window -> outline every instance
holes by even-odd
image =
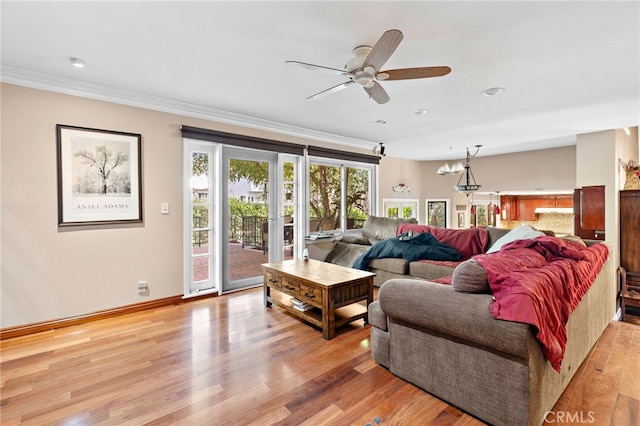
[[[365,168],[350,167],[346,167],[346,185],[347,189],[346,200],[346,215],[347,213],[346,229],[358,229],[362,228],[369,213],[369,170]]]
[[[340,164],[324,159],[311,159],[309,166],[309,232],[352,230],[362,228],[367,216],[372,210],[373,201],[372,178],[375,168],[371,165],[349,164],[350,165]]]
[[[426,199],[426,224],[431,226],[438,227],[450,227],[450,212],[449,208],[450,200],[446,199]]]
[[[488,223],[488,212],[487,205],[485,204],[480,204],[476,205],[476,220],[477,226],[484,226],[486,227]]]
[[[418,219],[419,214],[418,209],[418,199],[383,199],[384,216],[394,218],[414,218]]]
[[[473,202],[470,208],[469,227],[485,227],[492,224],[490,221],[493,217],[490,217],[489,208],[490,205],[484,202]],[[493,218],[495,218],[495,214],[494,212]]]
[[[341,167],[324,165],[311,164],[309,168],[309,226],[310,232],[334,230],[341,228],[341,195],[342,191],[341,176]]]

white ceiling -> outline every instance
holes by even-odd
[[[575,144],[576,134],[639,125],[640,110],[640,2],[616,2],[518,2],[427,2],[372,1],[224,2],[2,2],[2,81],[11,83],[136,105],[371,149],[383,141],[390,156],[422,160],[462,159],[465,147],[483,144],[479,156]],[[308,70],[284,62],[295,60],[342,69],[356,45],[373,45],[386,29],[400,28],[405,38],[383,69],[449,65],[453,72],[440,78],[382,82],[392,101],[383,105],[375,104],[360,87],[354,86],[311,102],[304,98],[343,81],[342,77]],[[481,95],[483,89],[501,86],[506,92],[490,98]],[[69,57],[84,58],[87,67],[78,69],[70,65]],[[412,110],[425,107],[429,113],[418,116]]]

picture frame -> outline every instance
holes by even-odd
[[[458,215],[458,228],[464,228],[465,224],[465,213],[463,212],[459,212]]]
[[[142,203],[141,134],[56,124],[57,144],[58,226],[98,225],[132,223],[141,223],[143,219]]]

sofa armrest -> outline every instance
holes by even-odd
[[[378,328],[384,331],[388,331],[387,324],[387,317],[385,313],[381,309],[378,301],[375,301],[368,305],[368,321],[370,325]]]
[[[381,310],[388,318],[389,326],[395,322],[401,322],[412,327],[427,329],[490,348],[494,351],[506,353],[522,358],[527,358],[532,344],[536,342],[529,325],[520,323],[494,319],[488,308],[493,296],[486,294],[473,294],[456,292],[451,286],[429,282],[403,278],[389,280],[380,287],[378,298]]]

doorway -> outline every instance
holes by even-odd
[[[302,231],[296,218],[302,197],[299,179],[303,157],[266,151],[228,146],[216,143],[196,141],[184,139],[184,197],[185,297],[211,292],[223,293],[263,285],[262,264],[301,256]]]

